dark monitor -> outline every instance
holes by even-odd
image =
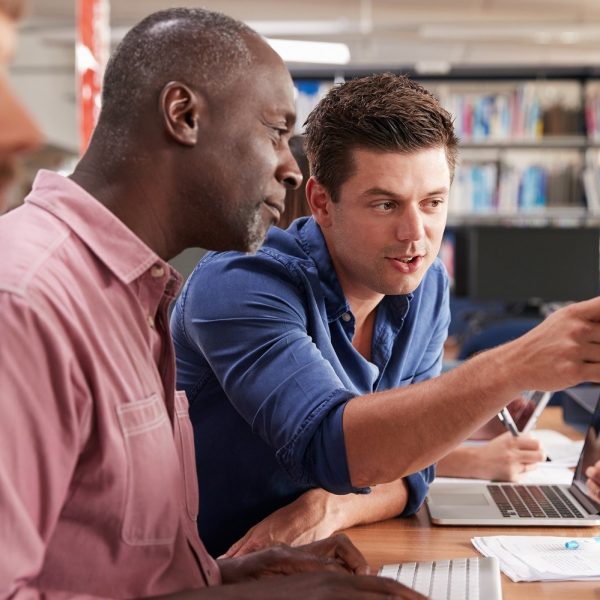
[[[510,227],[475,225],[452,228],[454,240],[454,258],[455,294],[477,300],[495,301],[512,303],[529,302],[562,302],[588,299],[599,294],[600,270],[600,229],[596,227]]]

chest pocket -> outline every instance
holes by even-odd
[[[146,399],[117,407],[117,412],[124,439],[127,458],[127,477],[122,529],[122,540],[131,545],[165,544],[172,543],[176,537],[179,521],[180,509],[181,472],[170,422],[162,399],[157,394]]]

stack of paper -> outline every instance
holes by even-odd
[[[499,561],[501,570],[513,581],[592,580],[600,580],[600,538],[587,537],[583,538],[579,537],[575,538],[548,536],[493,536],[472,538],[472,543],[479,552],[488,557],[496,557]],[[571,548],[565,547],[566,542],[577,542],[568,544]]]

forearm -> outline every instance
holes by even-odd
[[[333,532],[357,525],[366,524],[375,522],[398,516],[405,508],[408,498],[408,488],[403,478],[391,482],[374,486],[369,494],[357,494],[335,495],[321,490],[322,494],[327,494],[327,509],[334,527]]]
[[[479,355],[457,368],[434,379],[402,388],[356,398],[348,402],[344,413],[343,426],[352,485],[363,486],[389,481],[421,469],[445,456],[462,441],[488,421],[519,392],[518,386],[510,375],[510,363],[503,355],[499,348]]]
[[[419,470],[446,455],[463,440],[490,420],[499,410],[526,389],[556,390],[574,385],[580,381],[600,381],[600,325],[598,318],[600,311],[600,299],[596,298],[559,310],[523,337],[478,355],[450,372],[429,381],[402,388],[352,399],[346,405],[343,417],[343,427],[349,470],[353,486],[365,486],[390,481]]]

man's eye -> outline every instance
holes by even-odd
[[[277,139],[280,139],[287,134],[288,130],[284,128],[276,127],[271,127],[271,129]]]
[[[378,204],[374,207],[383,212],[387,212],[391,211],[394,207],[394,203],[390,201],[386,201]]]
[[[432,208],[436,208],[441,205],[443,204],[443,200],[438,198],[433,198],[435,199],[430,199],[426,201],[426,205]]]

